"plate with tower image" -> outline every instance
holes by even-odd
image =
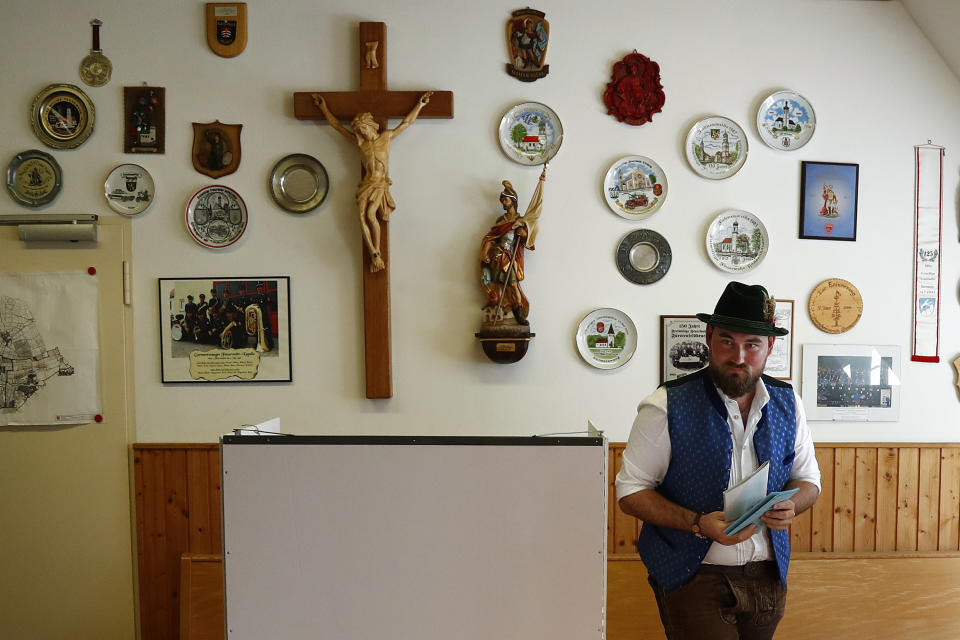
[[[576,335],[577,348],[584,361],[595,368],[608,370],[618,368],[630,360],[637,347],[637,331],[632,319],[625,313],[615,308],[599,308],[586,315],[579,324]]]
[[[723,212],[714,219],[707,230],[706,239],[707,252],[713,264],[723,271],[730,273],[743,273],[753,269],[765,258],[769,245],[769,239],[767,231],[761,220],[753,214],[746,211],[730,209]]]
[[[772,94],[763,101],[757,113],[757,127],[760,138],[769,147],[780,150],[791,151],[803,147],[813,136],[816,126],[816,114],[810,102],[801,95],[793,91],[783,90]]]
[[[534,102],[525,102],[511,107],[502,117],[498,133],[502,149],[507,157],[520,164],[531,166],[545,164],[555,156],[561,146],[563,138],[563,127],[556,113],[548,106]]]
[[[695,173],[707,179],[718,180],[731,177],[739,171],[746,161],[749,145],[743,128],[731,119],[720,116],[711,116],[694,123],[686,138],[685,151],[688,162]]]

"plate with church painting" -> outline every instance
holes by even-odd
[[[686,157],[693,171],[704,178],[716,180],[728,178],[737,173],[745,163],[748,151],[748,143],[744,130],[734,121],[721,116],[710,116],[695,123],[686,137],[685,148]]]
[[[217,249],[232,245],[244,234],[248,220],[247,209],[243,200],[237,192],[226,186],[212,185],[199,189],[189,201],[186,211],[186,222],[188,230],[194,240],[205,247]]]
[[[593,311],[582,319],[577,329],[576,342],[581,357],[591,366],[601,369],[612,369],[620,367],[630,360],[636,350],[637,342],[637,330],[631,318],[621,310],[610,308],[601,308]]]
[[[627,156],[615,162],[607,171],[603,186],[604,198],[609,207],[618,215],[624,218],[634,220],[642,220],[650,217],[662,206],[669,190],[665,174],[658,164],[646,156]]]
[[[769,240],[767,230],[758,217],[751,213],[740,210],[726,210],[715,218],[709,226],[706,236],[706,248],[711,261],[720,269],[729,273],[742,273],[754,269],[764,258],[768,250]]]
[[[502,148],[507,157],[516,162],[528,166],[545,164],[555,156],[561,146],[563,138],[563,128],[558,116],[550,107],[536,102],[526,102],[514,106],[505,113],[501,120],[499,128],[499,139]]]
[[[789,151],[798,149],[806,144],[813,136],[816,126],[816,114],[810,102],[798,93],[786,90],[773,93],[762,102],[757,114],[757,125],[759,136],[764,143],[775,149]]]

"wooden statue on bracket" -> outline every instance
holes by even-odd
[[[415,121],[421,111],[429,102],[432,90],[423,94],[412,109],[395,129],[380,132],[378,124],[370,112],[359,113],[351,122],[351,130],[341,125],[338,119],[329,109],[320,94],[313,93],[314,103],[334,129],[343,135],[357,147],[361,154],[362,178],[357,190],[356,199],[363,237],[370,256],[370,271],[375,272],[386,268],[380,249],[381,228],[378,215],[385,223],[396,206],[388,188],[392,183],[388,176],[390,142]]]
[[[506,70],[508,74],[524,82],[531,82],[544,77],[549,73],[549,65],[545,64],[549,35],[549,24],[545,19],[545,14],[541,11],[525,8],[513,12],[507,23],[506,34],[509,54],[511,62],[507,63]]]
[[[485,354],[496,363],[516,363],[526,354],[530,339],[536,335],[529,330],[529,301],[519,286],[524,277],[524,249],[533,250],[542,208],[542,190],[546,177],[545,165],[524,217],[517,214],[518,196],[511,183],[505,180],[498,200],[504,211],[482,240],[479,255],[480,281],[486,297],[484,305],[481,331],[474,335],[480,340]]]

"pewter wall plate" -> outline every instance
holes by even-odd
[[[152,203],[155,196],[155,187],[152,177],[146,169],[139,165],[133,164],[123,164],[114,168],[108,176],[104,185],[104,194],[110,207],[120,215],[132,216],[144,212]]]
[[[812,138],[816,127],[816,114],[810,102],[798,93],[786,90],[773,93],[762,102],[757,114],[757,128],[761,140],[771,148],[789,151],[801,148]]]
[[[6,171],[6,184],[8,192],[15,201],[26,206],[36,207],[47,204],[56,198],[62,187],[62,171],[59,165],[51,155],[39,150],[28,150],[16,155],[9,164]]]
[[[54,84],[46,87],[34,98],[31,108],[31,125],[38,138],[46,145],[56,149],[74,148],[80,145],[92,134],[95,120],[95,108],[89,98],[79,87],[69,84]]]
[[[627,219],[640,220],[648,218],[658,211],[667,196],[668,188],[665,174],[659,165],[648,157],[635,155],[622,158],[613,164],[605,175],[603,188],[605,201],[616,214]]]
[[[196,242],[210,248],[224,248],[236,242],[243,234],[246,228],[248,219],[247,209],[243,200],[236,191],[224,186],[212,185],[198,190],[189,201],[186,211],[186,222],[188,230]]]
[[[695,123],[686,137],[685,150],[687,159],[694,172],[703,177],[716,180],[728,178],[737,173],[745,162],[748,151],[748,143],[744,130],[734,121],[721,116],[711,116]]]
[[[499,138],[502,149],[509,159],[524,165],[539,165],[547,163],[556,155],[562,143],[563,135],[562,125],[556,113],[548,106],[533,101],[516,105],[506,112],[502,118],[499,128]]]
[[[311,156],[304,154],[291,154],[281,159],[272,169],[269,178],[269,189],[274,200],[281,208],[294,213],[306,213],[318,207],[326,198],[329,185],[327,174],[322,164]]]
[[[659,280],[665,276],[672,262],[672,251],[666,239],[657,232],[647,229],[640,229],[627,234],[621,241],[617,249],[616,260],[618,268],[624,277],[637,284],[650,284]]]
[[[766,228],[757,216],[751,213],[740,210],[727,210],[716,217],[712,222],[706,234],[706,248],[711,261],[720,269],[729,273],[741,273],[753,270],[764,258],[770,245]]]
[[[600,369],[612,369],[620,367],[630,360],[636,350],[637,342],[637,330],[631,318],[620,310],[609,308],[601,308],[595,310],[582,319],[577,329],[576,344],[581,357],[590,365]]]

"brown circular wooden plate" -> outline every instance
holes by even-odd
[[[860,293],[855,286],[845,280],[837,278],[832,278],[822,282],[815,287],[809,298],[808,309],[812,322],[821,330],[828,333],[837,334],[846,332],[856,325],[863,312],[863,302]]]

